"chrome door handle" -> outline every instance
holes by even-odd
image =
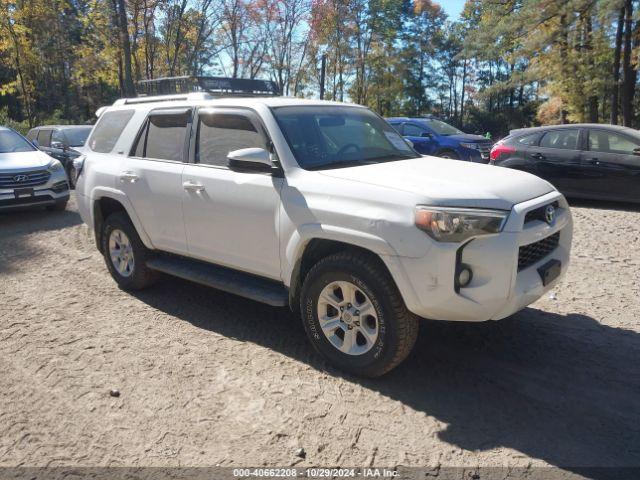
[[[132,172],[126,171],[128,172],[122,172],[119,177],[121,181],[125,182],[134,183],[139,179],[139,176],[133,172]]]
[[[183,187],[186,191],[199,193],[197,192],[200,192],[205,191],[205,187],[202,184],[193,182],[192,181],[188,181],[183,183]]]

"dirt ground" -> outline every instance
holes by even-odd
[[[0,466],[262,466],[314,465],[333,466],[513,466],[530,468],[547,464],[578,472],[584,466],[640,466],[640,208],[582,203],[574,207],[575,231],[571,272],[554,292],[508,320],[477,325],[424,321],[414,353],[399,368],[382,379],[362,381],[330,369],[308,346],[301,323],[284,309],[276,309],[176,279],[167,279],[154,288],[134,295],[119,290],[109,276],[87,228],[82,223],[72,202],[66,211],[0,214]],[[306,450],[306,459],[296,457],[298,447]],[[118,389],[120,397],[110,396],[109,389]]]

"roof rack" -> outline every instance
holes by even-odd
[[[267,80],[232,78],[207,76],[179,76],[175,77],[165,77],[137,82],[137,92],[139,96],[174,95],[195,92],[205,92],[215,97],[228,96],[279,96],[280,92],[275,82]]]
[[[115,101],[113,106],[139,104],[161,102],[196,100],[206,100],[214,98],[209,93],[203,92],[196,92],[194,93],[189,93],[173,95],[168,94],[166,95],[142,96],[131,98],[122,98]]]

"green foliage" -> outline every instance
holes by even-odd
[[[0,108],[0,125],[8,127],[13,129],[19,132],[25,136],[30,128],[28,122],[24,121],[19,122],[11,118],[8,111],[8,109],[5,105],[4,107]]]
[[[175,75],[212,74],[274,79],[286,95],[318,96],[320,88],[320,65],[323,55],[326,60],[325,98],[366,104],[383,115],[437,115],[471,131],[503,136],[509,129],[541,123],[607,121],[613,104],[627,111],[627,124],[640,106],[640,100],[634,95],[640,49],[640,0],[631,0],[631,21],[625,30],[631,50],[621,72],[619,85],[612,80],[617,26],[624,0],[468,0],[459,20],[451,21],[437,2],[430,0],[37,0],[24,1],[0,0],[0,104],[3,108],[0,121],[23,129],[35,124],[90,122],[96,109],[123,94],[130,69],[132,81]],[[124,26],[117,12],[124,12]],[[128,43],[130,58],[124,56]]]

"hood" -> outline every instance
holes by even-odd
[[[492,141],[480,135],[468,134],[458,134],[456,135],[451,135],[446,138],[452,139],[463,142],[474,143],[484,143]]]
[[[37,150],[36,151],[26,152],[4,153],[0,153],[0,172],[37,169],[43,169],[54,159],[41,151]]]
[[[516,204],[544,195],[555,190],[551,184],[531,174],[507,168],[426,156],[415,159],[338,169],[319,171],[327,176],[409,192],[423,197],[426,204],[443,206],[485,208],[509,210]]]

